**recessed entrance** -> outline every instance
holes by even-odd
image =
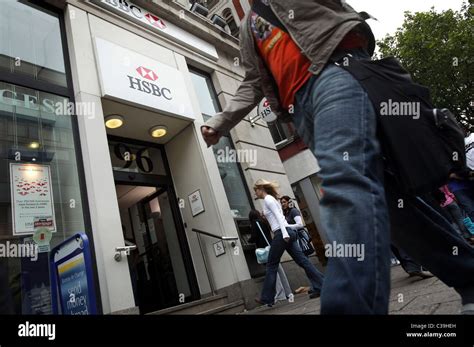
[[[164,148],[160,145],[109,136],[109,145],[114,171],[114,175],[124,237],[126,245],[137,245],[136,249],[128,256],[128,260],[134,297],[141,314],[144,314],[195,300],[200,298],[198,286],[176,197],[173,188]]]

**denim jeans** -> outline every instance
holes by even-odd
[[[468,188],[455,191],[454,194],[458,202],[458,205],[464,210],[468,217],[470,217],[473,222],[474,222],[474,184],[473,184],[471,189]]]
[[[296,233],[289,228],[287,228],[288,234],[290,235],[290,239],[287,243],[283,238],[280,230],[275,231],[274,238],[272,239],[271,246],[266,267],[266,273],[261,296],[261,301],[266,304],[273,304],[274,302],[276,286],[276,277],[280,263],[280,260],[285,250],[286,250],[296,263],[298,265],[303,268],[311,284],[313,290],[320,293],[323,280],[323,276],[303,253],[296,239]]]
[[[361,261],[348,252],[329,257],[321,294],[321,314],[387,314],[390,289],[390,224],[398,226],[392,230],[394,244],[405,250],[407,254],[450,286],[459,286],[464,294],[463,301],[470,300],[474,283],[474,251],[452,229],[448,222],[443,228],[437,224],[442,217],[417,199],[399,195],[397,186],[391,185],[384,189],[384,172],[380,145],[376,135],[376,114],[366,93],[352,75],[339,66],[330,63],[319,75],[313,77],[296,93],[294,123],[299,134],[318,160],[321,169],[317,174],[322,180],[323,197],[320,202],[321,222],[330,246],[364,246],[365,258]],[[368,55],[361,51],[352,51],[352,55],[357,59],[369,59]],[[400,208],[400,198],[405,199],[405,208]],[[453,256],[453,247],[457,247],[458,256]],[[389,215],[388,201],[391,207]]]

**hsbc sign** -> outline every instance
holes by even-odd
[[[166,21],[158,15],[150,12],[136,5],[129,0],[92,0],[92,2],[120,15],[139,24],[149,28],[173,41],[177,42],[185,46],[214,60],[218,59],[217,51],[213,45],[175,25],[173,23]]]
[[[147,80],[143,80],[129,75],[127,75],[130,83],[129,87],[134,90],[139,90],[139,91],[159,97],[162,97],[167,100],[173,100],[172,94],[170,88],[160,88],[155,84],[150,82],[155,82],[158,78],[157,74],[152,70],[149,69],[142,66],[139,66],[136,70],[140,76]]]
[[[96,37],[95,42],[102,92],[102,96],[122,100],[135,105],[158,111],[162,113],[190,120],[194,120],[193,112],[183,74],[177,69],[103,39]]]

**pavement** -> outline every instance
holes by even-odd
[[[425,279],[421,279],[417,277],[409,277],[400,266],[393,266],[391,274],[391,291],[389,309],[389,314],[415,315],[416,314],[422,315],[441,314],[459,314],[461,309],[461,301],[460,297],[455,290],[447,286],[436,277]],[[319,314],[320,308],[320,299],[309,299],[308,294],[297,294],[294,298],[294,302],[279,302],[271,308],[265,306],[264,305],[240,314],[250,314],[273,315],[277,314],[290,315],[313,314]]]

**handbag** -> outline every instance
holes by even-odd
[[[447,183],[450,173],[463,173],[466,169],[466,160],[463,133],[453,114],[448,109],[436,109],[432,104],[428,88],[413,82],[409,74],[393,56],[379,60],[361,60],[355,59],[350,55],[343,53],[339,56],[331,59],[335,64],[352,74],[366,91],[373,105],[377,115],[378,137],[381,144],[385,167],[385,172],[392,176],[397,181],[399,188],[407,193],[417,195],[429,192]],[[419,108],[414,117],[411,112],[399,113],[402,108],[411,109],[408,107]],[[340,62],[344,58],[344,63]]]
[[[266,242],[268,246],[264,248],[257,248],[255,251],[256,256],[258,265],[259,264],[266,264],[268,261],[268,257],[270,249],[270,245],[258,221],[256,221],[256,223]]]
[[[307,230],[303,228],[297,231],[296,230],[297,241],[303,253],[307,256],[312,255],[315,251],[315,250],[311,243],[311,238]]]

